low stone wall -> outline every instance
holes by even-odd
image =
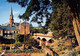
[[[5,54],[5,56],[46,56],[46,54],[44,53],[9,53]]]

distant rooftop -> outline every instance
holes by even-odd
[[[21,25],[25,25],[25,22],[24,22],[22,23],[21,24]],[[30,24],[26,22],[26,25],[30,25]]]
[[[15,23],[15,26],[19,26],[20,23]]]
[[[1,29],[6,30],[16,30],[16,27],[5,26],[1,26]]]

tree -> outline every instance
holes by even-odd
[[[80,39],[79,41],[80,37],[80,27],[79,29],[80,25],[80,21],[79,23],[80,19],[80,0],[67,0],[67,1],[69,8],[70,12],[71,10],[72,21],[75,33],[75,35],[77,39],[79,45],[80,47]]]
[[[31,46],[37,46],[38,45],[37,41],[32,38],[27,38],[25,43],[27,43],[24,45]]]
[[[21,38],[20,34],[19,34],[14,37],[15,41],[16,42],[20,42],[20,38]]]
[[[17,3],[23,7],[27,6],[27,8],[24,14],[23,15],[19,15],[20,18],[24,20],[25,20],[25,23],[27,19],[27,21],[30,20],[30,16],[32,16],[32,14],[35,14],[35,17],[32,18],[35,19],[37,18],[38,19],[40,19],[36,21],[39,23],[40,26],[40,23],[43,23],[42,19],[43,21],[43,17],[47,16],[47,18],[50,13],[49,14],[48,9],[52,8],[47,5],[50,5],[50,1],[48,0],[43,0],[45,1],[41,0],[7,0],[8,2],[12,2]],[[25,42],[25,37],[26,31],[24,31],[24,44]],[[23,27],[26,29],[26,26]],[[34,3],[34,1],[35,1],[35,2]],[[45,4],[45,2],[46,2],[46,3]],[[25,46],[24,45],[24,47],[25,47]]]
[[[27,18],[28,16],[31,16],[32,14],[35,14],[35,12],[37,12],[35,17],[39,19],[42,19],[44,15],[47,17],[47,20],[49,16],[48,15],[51,13],[48,13],[48,10],[47,10],[49,8],[51,9],[52,6],[51,6],[51,3],[54,3],[54,4],[58,5],[57,2],[60,2],[61,0],[52,0],[52,2],[50,2],[51,0],[36,0],[36,1],[35,0],[8,0],[9,2],[15,2],[21,5],[23,7],[27,5],[28,7],[25,13],[22,16],[24,17]],[[69,8],[69,10],[71,11],[71,16],[73,17],[71,18],[72,19],[73,27],[74,27],[75,35],[80,46],[80,40],[79,40],[80,39],[80,28],[79,28],[80,27],[80,23],[79,22],[80,21],[79,18],[80,18],[80,0],[63,0],[68,3],[68,6],[69,6],[68,8]],[[41,18],[38,17],[41,16]],[[47,11],[45,12],[45,11]],[[35,1],[35,2],[34,1]],[[54,5],[53,5],[54,6]],[[56,8],[56,7],[55,7]],[[33,12],[34,11],[34,12]],[[47,16],[48,16],[48,17]],[[49,21],[48,22],[49,22]]]
[[[49,0],[7,0],[8,2],[12,2],[17,3],[23,7],[27,6],[27,8],[24,14],[19,16],[21,17],[19,18],[21,18],[25,19],[30,20],[30,18],[33,14],[36,15],[32,17],[32,22],[34,19],[37,23],[40,22],[39,24],[44,22],[43,21],[43,20],[45,16],[48,18],[49,18],[51,13],[50,14],[49,10],[52,10],[51,3],[51,1]]]
[[[30,30],[33,36],[33,33],[40,33],[47,34],[48,32],[48,30],[47,29],[43,29],[45,28],[43,27],[39,28],[31,28],[31,30]]]
[[[71,22],[71,18],[70,11],[68,9],[68,5],[64,0],[60,0],[62,1],[56,3],[56,4],[53,3],[54,6],[52,7],[54,8],[51,18],[52,20],[50,24],[50,28],[53,33],[53,37],[55,38],[64,37],[67,35],[71,34],[73,31],[73,27]]]
[[[71,17],[73,25],[75,34],[76,37],[79,45],[80,47],[80,39],[79,41],[80,37],[80,27],[79,29],[80,25],[80,21],[79,23],[80,19],[79,21],[80,15],[80,0],[65,0],[63,1],[67,2],[69,7],[67,8],[70,10],[72,18]],[[56,3],[62,1],[60,0],[52,0],[52,1],[55,5]]]

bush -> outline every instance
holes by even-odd
[[[0,47],[0,50],[2,50],[2,47]]]
[[[6,46],[2,46],[2,50],[5,50]]]
[[[23,45],[21,44],[23,43],[16,43],[14,44],[15,48],[17,48]]]
[[[77,56],[79,54],[75,51],[73,51],[68,54],[71,56]]]
[[[36,49],[24,49],[26,50],[22,49],[15,49],[13,50],[6,50],[6,53],[41,53],[45,52],[41,49],[42,50]]]

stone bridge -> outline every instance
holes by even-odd
[[[40,47],[42,43],[47,44],[45,45],[50,45],[52,43],[49,43],[55,39],[51,38],[53,37],[52,34],[52,33],[45,34],[39,33],[34,33],[33,38],[37,40],[37,42],[38,40]]]

